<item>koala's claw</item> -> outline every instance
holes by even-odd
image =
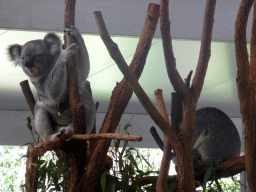
[[[67,130],[63,129],[60,131],[60,134],[58,136],[64,135],[66,131]]]
[[[79,31],[75,26],[72,25],[70,26],[69,27],[65,29],[65,32],[70,36],[74,37],[76,39],[77,43],[81,43],[79,42],[82,41],[82,37]]]
[[[76,38],[77,39],[79,32],[76,28],[74,29],[70,28],[66,28],[68,29],[65,29],[65,32],[69,34],[67,35],[69,35]]]

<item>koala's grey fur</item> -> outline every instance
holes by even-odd
[[[67,99],[67,62],[70,57],[78,52],[77,63],[78,79],[80,98],[85,107],[86,131],[89,134],[93,128],[96,112],[95,106],[92,97],[85,87],[90,68],[89,63],[89,57],[82,37],[78,30],[73,26],[71,26],[66,29],[67,34],[76,38],[76,43],[72,43],[67,49],[63,50],[61,48],[61,42],[58,36],[53,33],[49,33],[41,40],[36,40],[30,41],[21,46],[17,44],[12,45],[8,48],[10,57],[16,66],[20,66],[24,72],[29,78],[36,88],[38,96],[35,107],[35,118],[36,130],[44,140],[51,140],[57,136],[69,134],[73,131],[73,125],[69,109],[65,110],[61,115],[58,115],[58,105],[65,102]]]
[[[218,164],[223,162],[228,159],[232,157],[239,156],[241,151],[241,141],[237,130],[234,124],[230,118],[226,114],[220,110],[216,108],[210,107],[205,107],[207,108],[202,108],[196,111],[196,122],[194,142],[193,149],[193,160],[194,168],[198,168],[206,165],[210,167],[211,163]],[[175,156],[172,160],[177,166],[177,160]]]

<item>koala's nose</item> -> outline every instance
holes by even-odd
[[[29,68],[33,67],[33,63],[34,59],[33,56],[28,54],[29,55],[26,55],[24,59],[25,63],[25,65],[28,69]]]

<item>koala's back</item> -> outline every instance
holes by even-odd
[[[238,131],[236,127],[232,121],[225,113],[218,109],[210,107],[206,107],[196,111],[196,126],[194,143],[200,138],[204,138],[204,141],[197,150],[200,154],[202,158],[203,162],[209,165],[212,161],[217,164],[222,162],[232,157],[240,155],[241,146],[241,142]]]

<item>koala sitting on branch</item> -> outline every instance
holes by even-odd
[[[222,111],[216,108],[212,107],[206,107],[200,109],[196,111],[196,121],[194,141],[193,148],[193,165],[195,169],[205,166],[211,166],[212,163],[219,164],[225,161],[230,158],[235,157],[240,155],[241,149],[241,142],[240,137],[238,131],[236,127],[230,118]],[[161,139],[154,128],[150,130],[152,135],[159,146],[163,151],[163,143]],[[174,152],[171,157],[171,159],[177,167],[178,165],[177,158]],[[182,122],[180,125],[180,130],[182,127]]]
[[[36,130],[41,137],[45,140],[53,140],[56,136],[67,135],[73,132],[73,125],[68,103],[67,82],[67,63],[70,57],[78,53],[77,66],[80,99],[84,104],[85,110],[86,132],[90,133],[94,125],[96,111],[94,102],[91,95],[86,88],[86,80],[90,70],[88,53],[82,37],[78,30],[75,26],[70,26],[64,31],[76,39],[76,43],[73,43],[64,50],[62,50],[60,38],[55,33],[49,33],[41,40],[36,40],[30,41],[22,45],[15,44],[10,46],[8,49],[11,60],[14,61],[15,66],[20,66],[24,72],[29,78],[36,88],[38,97],[35,107],[35,118]]]

